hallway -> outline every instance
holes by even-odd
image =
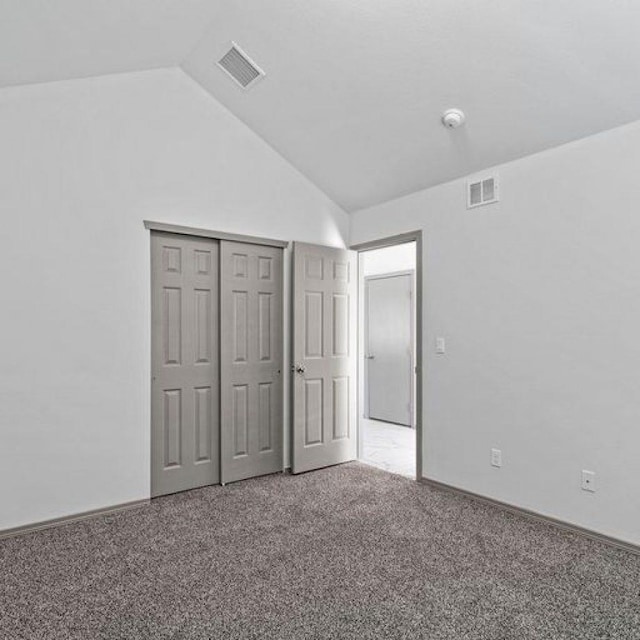
[[[415,429],[403,426],[363,418],[361,423],[363,443],[361,461],[387,471],[408,477],[415,478],[416,469],[415,439],[416,435]]]

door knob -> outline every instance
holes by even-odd
[[[295,373],[297,373],[301,375],[305,373],[306,369],[306,367],[305,366],[300,364],[296,364],[294,368]]]
[[[367,355],[366,354],[365,359],[371,360],[375,359],[375,356],[373,355]]]

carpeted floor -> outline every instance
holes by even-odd
[[[277,639],[410,639],[446,640],[640,639],[640,557],[367,466],[355,463],[299,476],[273,476],[228,486],[207,488],[156,500],[148,507],[0,541],[0,637],[4,639]]]

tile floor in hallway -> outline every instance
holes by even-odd
[[[415,478],[415,430],[408,427],[362,418],[361,423],[363,442],[361,461],[370,464],[387,471]]]

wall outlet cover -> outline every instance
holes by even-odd
[[[491,448],[491,465],[498,468],[502,466],[502,453],[500,449]]]
[[[581,486],[582,490],[590,492],[596,492],[596,476],[595,472],[587,470],[582,470],[582,479]]]

